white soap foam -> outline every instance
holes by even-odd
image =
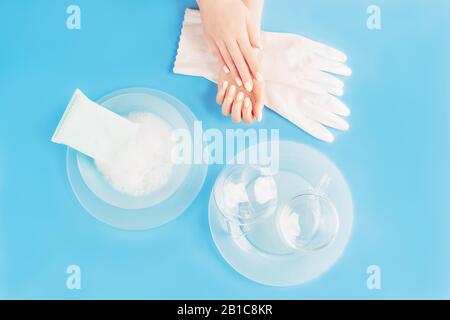
[[[255,181],[254,188],[254,192],[256,200],[259,204],[264,204],[276,198],[277,196],[277,187],[275,182],[271,176],[267,177],[260,177]]]
[[[96,166],[113,188],[124,194],[138,197],[146,195],[159,189],[166,185],[172,172],[173,166],[171,159],[171,153],[174,143],[171,138],[172,130],[169,124],[159,117],[151,113],[143,112],[132,112],[126,118],[141,125],[137,134],[118,152],[114,158],[106,162],[96,161]]]
[[[248,198],[244,183],[242,183],[234,184],[234,183],[227,181],[224,186],[224,198],[225,204],[228,208],[233,209],[237,209],[238,205],[242,203],[248,202]]]

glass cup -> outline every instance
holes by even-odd
[[[316,251],[324,248],[333,242],[337,234],[339,227],[339,222],[338,213],[334,205],[324,193],[324,189],[328,186],[330,179],[326,176],[322,181],[320,186],[315,190],[306,192],[295,197],[281,209],[278,218],[278,228],[286,243],[295,250],[306,251]]]
[[[285,203],[280,203],[279,198],[277,184],[275,177],[267,168],[247,165],[227,166],[219,176],[214,186],[213,192],[221,223],[224,229],[232,238],[239,239],[244,237],[255,247],[267,253],[274,254],[286,254],[298,252],[311,252],[325,248],[335,239],[339,226],[338,214],[334,205],[325,194],[330,182],[330,178],[325,176],[317,188],[301,191]]]
[[[225,229],[233,237],[240,237],[245,235],[249,230],[251,225],[259,223],[263,221],[268,217],[274,214],[277,207],[277,191],[276,184],[271,173],[267,168],[248,165],[233,165],[225,168],[218,178],[214,187],[214,197],[216,204],[221,216],[222,223]]]

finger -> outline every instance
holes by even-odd
[[[344,94],[344,90],[343,88],[331,87],[327,87],[326,89],[327,93],[338,97],[342,97]]]
[[[325,109],[329,110],[329,111],[341,116],[347,117],[351,114],[351,110],[340,100],[333,96],[329,95],[328,97],[329,101],[325,106]]]
[[[315,106],[322,109],[340,116],[349,116],[351,112],[349,108],[341,101],[337,98],[329,94],[322,95],[318,95],[305,93],[304,95],[306,99],[307,99]]]
[[[312,87],[320,88],[321,92],[319,91],[310,91],[319,94],[329,94],[327,93],[340,97],[344,95],[344,91],[343,87],[337,86],[332,85],[320,82],[317,78],[316,80],[312,81],[310,81]]]
[[[233,103],[232,108],[232,114],[231,112],[232,121],[235,123],[237,123],[241,121],[242,110],[242,106],[244,98],[244,94],[240,91],[237,95],[236,98]]]
[[[226,46],[223,42],[216,42],[217,46],[219,50],[224,61],[224,70],[226,74],[232,73],[233,74],[238,74],[237,68],[235,66],[232,58]]]
[[[262,116],[264,105],[264,83],[260,83],[255,87],[254,94],[253,92],[254,99],[252,107],[252,111],[254,118],[255,119],[259,122],[263,121],[262,120]]]
[[[211,37],[209,37],[207,38],[209,46],[214,54],[218,60],[220,65],[225,65],[225,62],[220,51],[218,47],[214,41]]]
[[[303,38],[302,41],[307,45],[313,48],[314,52],[325,58],[343,63],[347,61],[347,57],[346,54],[341,51],[329,46],[312,40],[307,38]]]
[[[247,28],[248,36],[250,43],[253,48],[257,48],[262,49],[262,45],[261,34],[260,30],[257,25],[255,21],[252,17],[248,17],[247,20]]]
[[[247,39],[240,39],[239,41],[238,39],[238,44],[243,54],[247,64],[254,78],[258,80],[259,81],[263,81],[262,76],[260,72],[260,63],[258,57],[257,49],[256,49],[252,47]]]
[[[317,57],[317,59],[315,59],[315,66],[320,70],[343,76],[350,76],[352,73],[352,69],[343,63],[336,61],[335,61],[321,57]]]
[[[248,92],[251,92],[253,88],[253,84],[251,74],[247,64],[242,54],[238,44],[234,39],[233,41],[227,43],[227,47],[240,76],[241,83],[237,82],[238,86],[243,84]]]
[[[317,70],[315,71],[309,72],[305,74],[305,79],[306,79],[319,83],[323,84],[325,87],[330,88],[328,87],[343,89],[344,87],[344,82],[336,77],[322,71]]]
[[[304,116],[310,119],[312,119],[326,126],[343,131],[349,130],[349,126],[348,122],[336,115],[321,108],[318,108],[309,101],[305,100],[303,112]]]
[[[315,70],[301,73],[296,75],[296,76],[289,84],[301,89],[319,94],[331,93],[338,96],[342,96],[343,94],[344,82],[334,76],[321,71]]]
[[[286,118],[298,127],[302,129],[316,138],[323,141],[330,142],[334,142],[334,137],[332,133],[324,126],[318,122],[314,120],[308,118],[302,113],[301,109],[297,104],[302,101],[305,92],[299,91],[293,92],[293,96],[284,98],[280,98],[278,91],[284,86],[281,84],[271,83],[271,90],[267,92],[267,101],[273,104],[277,101],[283,101],[283,108],[277,111],[281,115]],[[289,113],[285,111],[290,110]]]
[[[325,127],[321,124],[313,120],[309,119],[302,114],[298,112],[292,116],[291,120],[294,124],[302,129],[314,137],[320,140],[330,143],[334,141],[334,137],[332,133]]]
[[[235,85],[231,85],[228,90],[226,94],[225,98],[222,105],[222,114],[227,116],[230,115],[231,111],[232,104],[234,100],[236,91],[236,89]]]
[[[242,117],[243,121],[247,124],[251,124],[253,120],[252,106],[252,102],[250,98],[246,97],[244,100],[243,104],[242,113]]]
[[[225,95],[226,92],[229,84],[227,80],[225,80],[221,83],[223,84],[218,84],[218,90],[216,98],[216,103],[220,105],[222,105]]]
[[[320,82],[313,80],[302,78],[298,78],[286,85],[291,85],[303,91],[304,91],[320,95],[331,94],[338,96],[343,96],[344,92],[343,87],[326,85]]]
[[[305,91],[317,94],[327,94],[328,92],[326,88],[325,88],[319,83],[312,81],[309,79],[307,79],[305,74],[299,74],[291,81],[280,81],[280,83],[290,85]]]

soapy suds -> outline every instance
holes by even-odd
[[[258,177],[253,186],[254,198],[258,204],[265,204],[270,201],[277,197],[277,191],[275,183],[271,177]],[[224,186],[225,191],[224,196],[225,205],[229,208],[235,208],[241,203],[249,202],[249,198],[247,194],[248,191],[244,183],[235,184],[231,182],[227,181]]]
[[[277,188],[275,182],[272,177],[259,177],[255,182],[254,188],[254,192],[256,200],[259,204],[264,204],[276,198],[277,198]]]
[[[119,151],[113,159],[106,162],[96,161],[97,167],[111,186],[123,194],[134,196],[142,196],[155,191],[163,187],[168,181],[172,172],[173,164],[171,160],[171,153],[174,143],[171,138],[171,127],[163,120],[154,114],[143,112],[133,112],[126,117],[141,126],[136,136],[129,140],[127,144]]]

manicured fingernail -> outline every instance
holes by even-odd
[[[261,73],[259,72],[257,72],[255,76],[258,81],[261,82],[263,81],[263,77]]]
[[[227,88],[229,84],[228,81],[225,80],[222,85],[222,89],[224,92]]]
[[[251,81],[247,81],[245,84],[245,87],[248,92],[251,92],[253,89],[253,85]]]
[[[244,94],[241,92],[239,92],[237,96],[237,101],[242,101],[244,98]]]
[[[234,95],[236,88],[234,85],[231,85],[229,89],[229,94]]]
[[[247,110],[250,106],[251,101],[250,100],[247,96],[244,101],[244,106]]]
[[[223,72],[224,70],[225,74],[229,74],[230,72],[229,68],[225,65],[223,67]]]
[[[235,80],[238,87],[241,87],[243,84],[240,78],[238,77],[236,77]]]

